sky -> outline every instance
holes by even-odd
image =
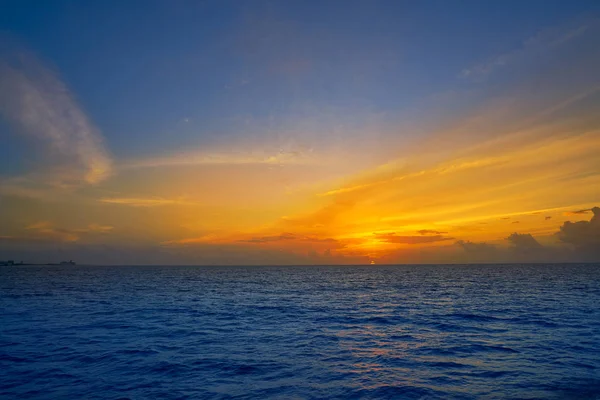
[[[0,0],[0,258],[39,263],[72,259],[86,264],[336,264],[568,262],[600,261],[600,1],[294,1],[57,1]]]

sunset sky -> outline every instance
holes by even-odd
[[[67,259],[92,264],[309,264],[600,261],[600,174],[600,1],[140,1],[21,1],[0,2],[0,258],[51,263]]]

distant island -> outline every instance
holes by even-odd
[[[13,260],[9,260],[5,261],[0,261],[0,266],[16,266],[37,265],[76,265],[76,263],[72,260],[66,261],[62,261],[58,263],[34,264],[36,263],[26,263],[22,261],[18,262],[16,262]]]

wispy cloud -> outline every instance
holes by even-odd
[[[597,171],[597,154],[600,144],[597,131],[571,132],[567,135],[559,132],[549,139],[528,142],[518,135],[500,146],[489,145],[460,152],[458,158],[452,157],[427,166],[422,163],[413,169],[411,164],[398,166],[397,171],[358,175],[355,179],[347,179],[346,185],[322,200],[322,209],[304,217],[287,218],[285,230],[293,232],[299,229],[316,231],[318,229],[336,238],[339,233],[361,235],[370,231],[397,231],[396,235],[379,237],[385,242],[405,244],[431,242],[441,238],[420,237],[406,232],[428,231],[432,227],[439,227],[440,233],[429,232],[444,237],[441,231],[447,231],[456,226],[467,226],[475,222],[488,221],[495,226],[480,236],[487,240],[509,233],[506,221],[494,223],[497,219],[520,216],[520,226],[530,230],[531,220],[525,216],[538,212],[558,214],[570,209],[589,209],[586,198],[593,198],[593,191],[600,177]],[[557,190],[556,182],[560,182],[561,189]]]
[[[160,197],[138,198],[128,198],[106,197],[99,200],[100,202],[104,203],[137,207],[152,207],[174,205],[198,205],[199,203],[192,201],[187,200],[184,198],[169,199]]]
[[[67,87],[53,71],[46,67],[30,54],[21,53],[17,56],[0,58],[0,114],[15,127],[16,131],[33,138],[45,149],[44,153],[49,156],[50,166],[45,169],[51,171],[46,178],[57,185],[71,185],[84,183],[93,184],[106,179],[111,173],[111,159],[104,145],[101,133],[89,120]]]
[[[40,221],[26,226],[26,230],[33,233],[34,235],[33,239],[38,239],[55,240],[66,242],[77,242],[82,236],[92,234],[105,234],[111,232],[114,228],[111,226],[93,223],[88,225],[87,227],[74,229],[57,228],[50,221]],[[32,239],[28,237],[27,239]]]
[[[563,214],[566,216],[573,216],[585,214],[593,212],[592,211],[592,209],[583,209],[579,210],[576,210],[568,211]]]
[[[256,243],[261,243],[276,242],[288,240],[296,240],[299,236],[289,233],[283,233],[279,235],[266,236],[258,237],[253,237],[249,239],[243,239],[237,241],[241,242]]]
[[[482,81],[495,71],[509,65],[528,54],[546,50],[553,47],[562,45],[584,34],[589,30],[591,26],[599,22],[595,20],[588,20],[590,21],[581,22],[576,26],[548,29],[539,32],[535,35],[523,41],[520,47],[514,50],[492,57],[485,61],[464,69],[460,73],[460,77],[476,81]]]
[[[449,233],[447,232],[438,231],[434,230],[429,230],[426,229],[417,231],[419,234],[424,235],[430,235],[432,234],[437,235],[441,235]]]
[[[454,240],[454,238],[441,235],[440,234],[428,236],[423,235],[417,236],[404,236],[396,235],[396,233],[387,233],[385,234],[374,234],[377,240],[389,243],[408,244],[412,245],[421,244],[431,243],[450,240]]]
[[[161,156],[154,156],[128,161],[118,167],[125,169],[164,167],[190,166],[199,165],[238,165],[255,164],[278,165],[301,164],[312,164],[316,162],[315,158],[308,153],[297,151],[288,151],[270,152],[266,151],[248,152],[191,151],[190,151],[188,152],[182,152]]]
[[[396,176],[392,176],[393,170],[387,171],[388,179],[384,180],[376,180],[373,182],[339,188],[318,194],[321,197],[332,196],[370,189],[374,187],[388,184],[392,182],[396,182],[434,175],[439,175],[450,174],[465,170],[481,168],[500,164],[506,161],[508,157],[489,157],[476,160],[469,160],[461,159],[441,164],[436,167],[408,173],[404,172],[407,168],[402,168],[396,171]]]
[[[87,228],[83,230],[83,232],[106,233],[111,232],[114,228],[113,226],[97,224],[95,223],[91,223]]]
[[[73,232],[67,231],[62,229],[58,229],[54,228],[50,222],[46,221],[42,221],[30,225],[26,227],[27,230],[32,231],[36,234],[42,236],[67,242],[71,242],[79,240],[79,236]]]
[[[210,245],[228,245],[235,246],[271,248],[286,249],[289,251],[297,251],[304,252],[311,250],[329,251],[334,250],[339,251],[346,248],[349,244],[358,242],[356,239],[338,239],[331,237],[322,237],[318,236],[284,232],[279,234],[262,235],[262,236],[247,234],[226,235],[210,234],[204,235],[199,237],[179,239],[163,242],[162,245],[167,246],[187,246]]]
[[[279,235],[266,236],[254,237],[247,239],[241,239],[237,242],[250,243],[265,243],[287,241],[291,240],[309,243],[327,243],[336,244],[339,242],[335,239],[331,238],[321,238],[308,236],[289,233],[283,233]]]

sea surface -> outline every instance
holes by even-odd
[[[600,399],[600,264],[540,265],[459,265],[276,267],[164,267],[38,266],[0,267],[0,399],[213,399],[253,398],[326,399]]]

